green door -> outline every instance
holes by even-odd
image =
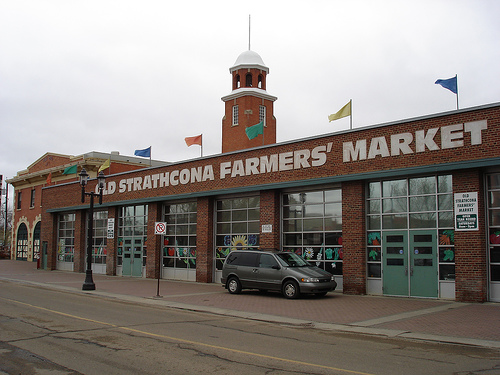
[[[410,295],[417,297],[438,297],[438,278],[437,255],[437,235],[436,230],[414,230],[410,232],[410,266],[409,270],[410,280]]]
[[[127,276],[133,276],[142,277],[142,252],[143,254],[142,238],[124,238],[123,257],[123,262],[122,275]]]
[[[420,297],[438,297],[438,289],[437,244],[437,234],[436,230],[411,230],[409,231],[393,231],[383,232],[382,239],[383,263],[383,294],[390,295]]]
[[[386,295],[396,295],[407,296],[409,288],[408,275],[408,246],[407,231],[392,231],[388,232],[383,232],[382,240],[383,262],[383,293]]]

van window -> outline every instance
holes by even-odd
[[[277,262],[273,256],[269,254],[261,254],[259,263],[259,267],[264,268],[272,268],[273,266],[277,266],[278,264]]]
[[[257,266],[257,259],[260,254],[256,253],[249,253],[241,251],[235,251],[230,254],[227,259],[226,262],[228,264],[240,266],[244,266],[255,267]]]

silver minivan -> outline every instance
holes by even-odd
[[[238,294],[243,289],[258,289],[262,291],[280,291],[284,297],[291,299],[298,298],[302,292],[323,296],[336,288],[337,284],[333,275],[311,264],[293,252],[278,252],[242,250],[238,250],[230,253],[224,262],[221,281],[224,287],[232,294]]]

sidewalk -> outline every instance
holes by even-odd
[[[253,291],[244,291],[239,295],[231,295],[218,283],[209,284],[166,280],[160,280],[158,297],[158,280],[93,274],[96,291],[81,291],[86,274],[71,272],[36,270],[36,263],[10,260],[0,260],[0,282],[20,282],[29,284],[34,286],[95,295],[138,303],[198,311],[285,324],[309,327],[325,330],[334,330],[404,338],[500,348],[500,303],[470,304],[451,301],[373,296],[356,296],[333,292],[322,298],[306,297],[296,300],[288,300],[275,293],[263,294]]]

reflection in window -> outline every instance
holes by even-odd
[[[259,249],[260,221],[260,197],[256,196],[245,197],[221,199],[216,202],[216,258],[215,262],[218,270],[222,270],[222,265],[229,252],[234,250]]]
[[[488,235],[489,248],[490,280],[492,282],[500,282],[500,173],[497,173],[488,175],[487,179],[488,183],[488,226],[489,230]]]
[[[121,266],[123,263],[123,253],[126,248],[142,249],[142,265],[146,266],[146,257],[147,253],[146,249],[147,233],[148,211],[148,205],[138,205],[136,206],[131,206],[121,207],[118,220],[118,252],[117,265]]]
[[[403,230],[416,229],[432,229],[437,230],[440,238],[438,246],[446,246],[448,251],[454,251],[453,231],[454,227],[452,175],[442,175],[440,176],[428,176],[394,180],[380,181],[373,181],[367,184],[367,227],[368,231],[367,258],[367,267],[368,277],[380,278],[381,274],[373,271],[381,269],[380,265],[382,260],[377,257],[380,246],[381,231],[399,229]],[[444,257],[439,259],[439,280],[453,280],[455,273],[455,263],[448,258],[444,261]]]
[[[98,211],[94,212],[93,235],[92,258],[92,262],[96,264],[106,264],[107,246],[107,225],[108,211]]]
[[[342,201],[341,188],[325,190],[283,193],[282,198],[283,250],[294,252],[310,262],[336,275],[342,275],[343,248],[342,243]]]
[[[197,220],[197,206],[196,202],[185,202],[187,203],[169,204],[164,205],[164,220],[167,224],[167,233],[163,238],[163,266],[174,268],[196,268],[196,242]]]
[[[75,214],[71,213],[67,213],[65,214],[60,214],[58,217],[58,241],[57,260],[60,262],[74,262],[74,244],[75,222]]]

